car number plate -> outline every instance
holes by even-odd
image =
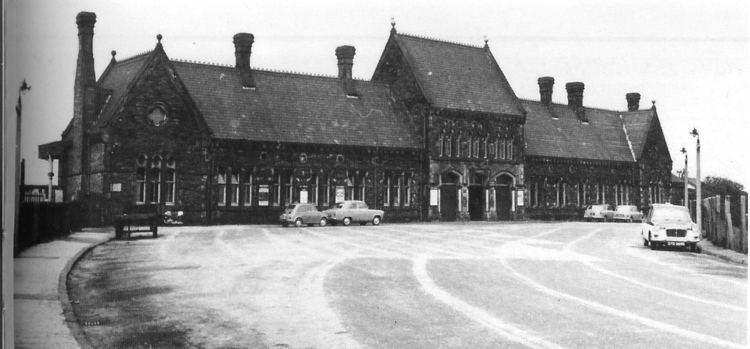
[[[668,245],[671,246],[684,246],[685,243],[683,242],[668,242]]]

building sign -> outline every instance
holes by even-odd
[[[524,191],[522,190],[517,190],[516,192],[517,196],[516,205],[519,206],[524,206]]]
[[[335,201],[336,203],[343,202],[345,199],[345,187],[343,186],[337,186],[336,188],[335,197]]]
[[[121,183],[112,183],[111,186],[111,192],[121,192]]]
[[[299,196],[300,194],[299,202],[302,203],[307,203],[308,201],[308,191],[305,189],[304,189],[300,191]]]
[[[440,195],[439,189],[431,189],[430,192],[430,206],[438,206],[439,204],[439,193]]]
[[[258,191],[258,205],[261,206],[269,206],[269,189],[268,185],[260,185]]]

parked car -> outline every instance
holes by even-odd
[[[625,221],[630,222],[637,221],[641,222],[643,216],[642,212],[640,212],[636,206],[632,205],[619,205],[616,209],[613,216],[613,220],[618,221]]]
[[[641,233],[643,240],[644,246],[650,246],[651,249],[655,249],[660,246],[673,246],[686,247],[695,252],[698,251],[698,244],[700,237],[697,226],[692,220],[687,207],[668,204],[653,204],[649,212],[642,223]]]
[[[328,222],[326,214],[318,210],[314,204],[308,203],[295,203],[286,207],[280,217],[281,224],[285,227],[291,224],[293,224],[298,227],[302,226],[304,224],[311,226],[318,223],[321,226],[326,226]]]
[[[340,222],[344,225],[347,226],[353,222],[357,222],[363,225],[370,221],[374,225],[379,225],[384,217],[384,211],[380,210],[370,209],[364,201],[348,200],[342,202],[336,203],[331,209],[324,211],[329,221],[333,224]]]
[[[607,204],[599,204],[597,205],[590,205],[585,209],[584,214],[584,219],[588,221],[596,220],[607,221],[611,220],[614,216],[614,212],[611,206]]]

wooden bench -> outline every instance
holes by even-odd
[[[122,213],[114,218],[115,237],[118,239],[129,239],[131,233],[146,232],[151,232],[153,238],[157,238],[158,234],[158,226],[161,214],[160,209],[160,205],[155,204],[130,205],[124,209]]]

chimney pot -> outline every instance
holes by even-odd
[[[631,92],[626,94],[626,99],[628,107],[628,111],[635,111],[639,110],[639,103],[641,95],[640,94],[635,92]]]
[[[353,59],[356,51],[353,46],[345,45],[344,46],[340,46],[335,49],[335,53],[338,61],[338,77],[342,80],[346,94],[352,96],[356,96],[357,94],[354,86],[353,75],[352,76]]]
[[[540,96],[541,103],[546,106],[549,106],[551,103],[552,91],[553,93],[554,78],[552,77],[546,76],[538,78],[538,81]]]
[[[250,67],[250,61],[252,46],[254,42],[254,38],[253,34],[247,33],[238,33],[233,36],[233,41],[235,48],[235,54],[236,62],[235,67],[240,74],[243,87],[254,88],[255,84]]]

